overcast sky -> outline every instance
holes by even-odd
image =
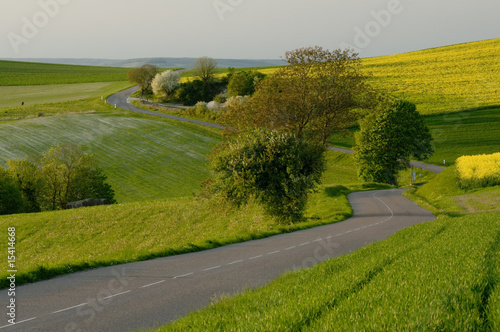
[[[257,59],[278,59],[287,51],[302,47],[319,45],[329,49],[352,46],[364,57],[392,54],[471,41],[500,38],[500,0],[255,0],[9,0],[0,0],[0,58],[103,58],[124,59],[144,57],[193,57],[208,56],[216,58]]]

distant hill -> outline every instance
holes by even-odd
[[[97,66],[116,67],[133,68],[142,66],[144,64],[150,64],[155,65],[161,68],[189,68],[196,58],[143,58],[122,60],[114,59],[107,59],[63,58],[33,58],[9,59],[7,58],[2,60],[29,62],[47,63],[54,64],[83,65]],[[284,60],[276,59],[216,59],[220,68],[226,68],[231,67],[235,68],[254,67],[279,66],[285,64]]]

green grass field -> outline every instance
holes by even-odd
[[[421,224],[404,230],[384,241],[379,242],[354,252],[301,271],[286,274],[263,288],[248,291],[239,296],[219,299],[211,306],[155,331],[416,331],[497,331],[499,326],[500,236],[500,212],[477,215],[471,215],[458,218],[444,218],[431,223]]]
[[[59,275],[100,266],[105,266],[211,248],[226,244],[244,241],[344,220],[352,215],[352,210],[345,196],[353,190],[384,189],[388,186],[372,185],[363,185],[355,180],[355,170],[352,166],[352,156],[334,152],[328,152],[329,167],[325,175],[324,184],[311,198],[306,212],[307,222],[286,226],[280,226],[264,215],[261,209],[253,203],[241,209],[235,209],[216,199],[212,200],[190,197],[104,206],[71,210],[7,216],[0,216],[0,227],[16,227],[19,272],[16,277],[17,284],[38,281]],[[117,119],[116,124],[130,119],[117,117],[103,117],[108,121]],[[0,287],[6,286],[5,272],[0,272]],[[7,249],[7,243],[1,247]]]
[[[68,84],[46,85],[16,86],[0,86],[0,94],[2,97],[0,100],[0,108],[7,108],[11,107],[15,109],[20,109],[25,108],[29,105],[34,105],[52,103],[56,103],[68,101],[85,99],[93,97],[105,97],[112,93],[129,87],[131,83],[125,82],[100,82],[98,83],[82,83]],[[21,105],[24,101],[24,106]],[[0,114],[3,112],[0,109]]]
[[[0,113],[0,119],[4,118],[5,111],[12,112],[12,110],[2,110],[10,107],[15,109],[26,108],[26,106],[71,101],[104,96],[108,95],[131,86],[127,79],[127,72],[131,69],[123,68],[64,65],[8,61],[0,61]],[[26,105],[21,107],[22,101]]]
[[[160,119],[115,114],[91,113],[36,118],[20,121],[0,122],[0,164],[5,164],[8,159],[24,158],[32,154],[38,154],[48,151],[52,145],[71,143],[82,145],[88,153],[94,154],[107,175],[110,183],[115,190],[117,202],[141,201],[163,199],[174,197],[188,196],[195,192],[199,191],[201,182],[210,176],[207,169],[207,158],[213,146],[220,141],[220,134],[212,130],[185,123],[177,123]]]
[[[286,274],[262,288],[246,291],[235,297],[226,296],[218,299],[206,309],[190,314],[171,324],[154,331],[398,331],[499,331],[500,324],[500,186],[466,191],[458,188],[453,166],[407,196],[412,197],[440,215],[436,221],[413,226],[397,233],[386,240],[372,244],[353,253],[336,258],[310,268]]]
[[[89,66],[67,65],[6,61],[0,60],[0,86],[20,86],[43,85],[66,84],[87,83],[108,82],[127,81],[127,74],[130,68],[103,67]]]
[[[424,119],[426,124],[429,128],[434,139],[433,144],[435,152],[426,162],[438,165],[443,165],[443,161],[446,161],[446,165],[452,165],[458,157],[465,155],[485,154],[489,154],[500,151],[500,108],[493,108],[470,111],[427,116]],[[345,148],[353,148],[355,142],[353,133],[359,128],[352,128],[351,132],[346,135],[335,135],[331,137],[329,141],[332,145]]]

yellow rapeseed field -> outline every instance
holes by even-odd
[[[500,185],[500,151],[499,153],[468,156],[463,156],[457,159],[456,164],[460,185],[463,187],[483,187],[496,185]]]
[[[500,39],[482,41],[436,48],[401,54],[362,59],[361,64],[362,71],[370,77],[368,81],[375,89],[415,103],[421,114],[435,114],[462,111],[491,106],[500,104],[500,49]],[[259,71],[269,75],[273,74],[278,68],[259,69]]]

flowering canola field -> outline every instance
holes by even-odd
[[[457,159],[456,164],[460,185],[463,187],[482,187],[500,185],[500,151],[499,153],[468,156],[463,156]]]

